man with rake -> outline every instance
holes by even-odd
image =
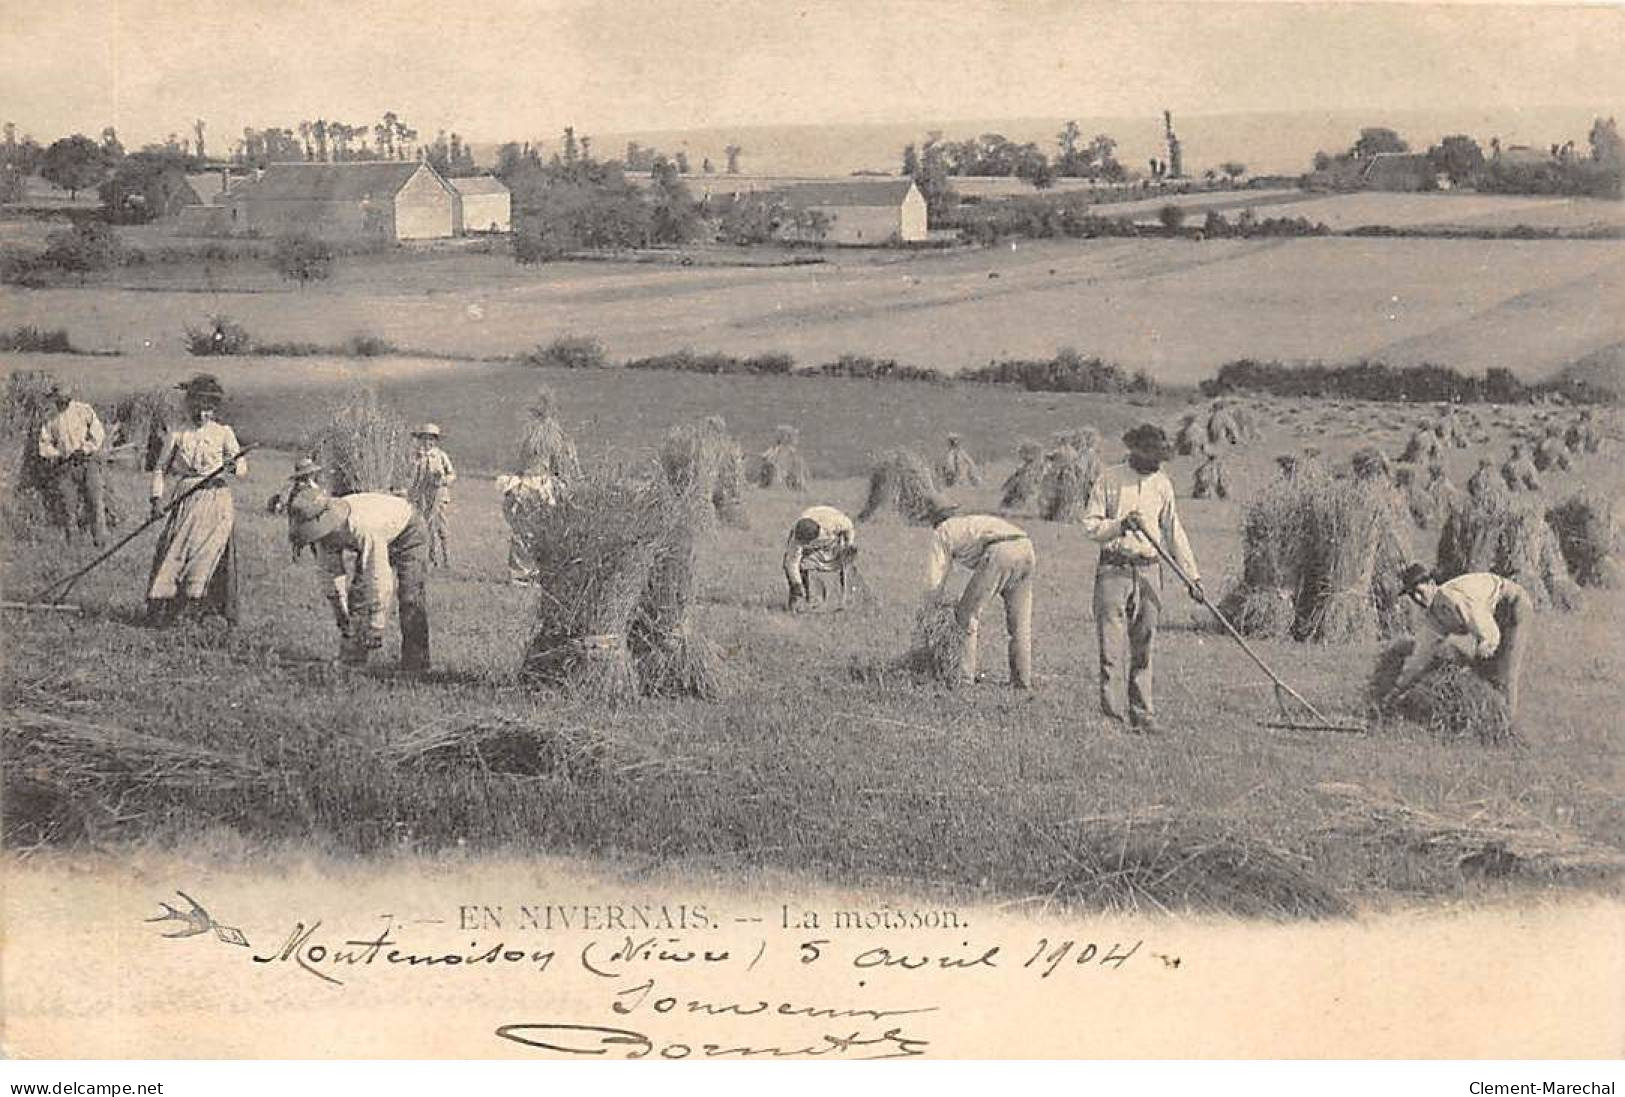
[[[1157,730],[1152,692],[1152,648],[1162,606],[1162,569],[1157,544],[1169,553],[1188,583],[1191,598],[1206,602],[1197,564],[1176,510],[1174,487],[1161,466],[1172,456],[1172,447],[1161,427],[1144,423],[1122,436],[1129,451],[1126,462],[1106,468],[1091,492],[1082,523],[1085,534],[1100,545],[1093,602],[1099,652],[1101,709],[1110,720],[1127,722],[1136,733],[1154,734]],[[1127,714],[1117,697],[1124,689],[1126,663]]]
[[[339,497],[328,496],[313,480],[318,467],[306,460],[296,467],[294,486],[287,504],[290,542],[296,559],[305,546],[312,547],[322,574],[322,589],[341,634],[340,657],[346,663],[364,666],[371,652],[382,647],[392,593],[398,608],[401,639],[401,669],[411,673],[428,671],[430,631],[426,589],[429,538],[423,519],[406,499],[384,493],[357,493]]]

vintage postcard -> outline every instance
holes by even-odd
[[[7,1059],[939,1060],[944,1059],[1618,1059],[1625,1041],[1619,507],[1625,382],[1625,8],[1550,4],[477,0],[7,3],[0,47],[0,287],[4,950],[0,1006]],[[1603,1084],[1554,1067],[1553,1085]]]

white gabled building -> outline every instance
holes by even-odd
[[[458,195],[459,203],[457,230],[459,235],[474,233],[505,233],[511,231],[511,193],[501,180],[491,176],[452,177],[448,181]]]

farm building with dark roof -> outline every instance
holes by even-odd
[[[233,231],[267,236],[304,232],[330,239],[384,238],[396,241],[447,238],[457,234],[459,201],[457,193],[427,162],[373,161],[334,163],[279,163],[270,165],[256,182],[233,191],[227,198],[233,210]]]
[[[830,243],[850,245],[879,245],[894,242],[924,241],[929,236],[926,202],[911,178],[807,182],[790,185],[776,191],[791,209],[823,213],[830,221],[824,240]]]
[[[511,228],[511,198],[509,190],[501,180],[490,176],[474,176],[447,179],[459,197],[459,211],[457,227],[459,233],[482,232],[508,232]]]

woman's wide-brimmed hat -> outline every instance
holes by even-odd
[[[436,423],[430,422],[425,422],[413,428],[412,433],[414,437],[429,437],[437,439],[441,437],[441,429]]]

